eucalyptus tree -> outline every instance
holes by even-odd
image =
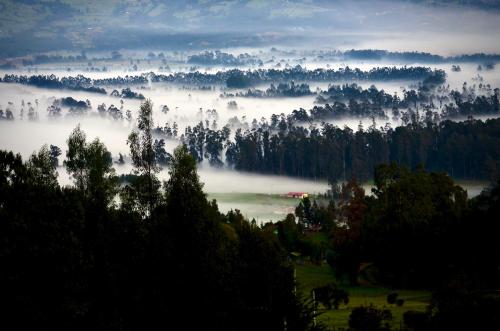
[[[154,147],[154,142],[152,132],[154,128],[154,124],[152,115],[153,111],[153,105],[150,98],[141,104],[137,120],[137,127],[132,131],[128,137],[127,143],[130,148],[132,163],[134,167],[134,173],[140,177],[140,180],[136,181],[134,189],[135,193],[135,200],[138,202],[144,201],[147,205],[147,210],[144,211],[150,216],[159,199],[159,194],[158,190],[160,186],[159,181],[155,175],[161,170],[157,163]]]
[[[165,143],[164,139],[155,139],[153,145],[155,156],[156,161],[159,166],[164,166],[169,164],[172,157],[166,150],[165,147]]]
[[[27,163],[27,168],[30,174],[34,184],[42,186],[53,187],[57,187],[57,178],[58,174],[52,159],[51,153],[47,145],[43,145],[41,149],[37,153],[33,153],[30,157]]]
[[[85,172],[86,164],[85,155],[86,135],[83,130],[82,131],[79,124],[70,135],[67,141],[68,147],[66,154],[66,160],[64,161],[67,171],[75,181],[76,186],[83,191],[85,187]]]
[[[59,162],[58,158],[62,153],[61,149],[58,146],[54,145],[50,145],[50,154],[51,160],[53,164],[55,167],[59,166]]]
[[[78,189],[82,192],[89,198],[103,203],[107,205],[112,199],[115,193],[116,182],[114,169],[112,166],[112,159],[111,154],[103,143],[98,138],[94,139],[91,143],[87,143],[85,134],[79,125],[73,131],[68,139],[68,149],[66,155],[65,165],[68,173],[72,176]]]
[[[86,145],[85,155],[86,165],[86,175],[87,191],[90,197],[97,202],[106,204],[110,203],[116,192],[117,179],[116,178],[111,154],[103,143],[97,138]]]

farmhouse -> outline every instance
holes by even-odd
[[[304,192],[288,192],[286,196],[289,198],[298,198],[302,199],[308,197],[308,193]]]

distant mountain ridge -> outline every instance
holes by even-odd
[[[237,0],[233,1],[211,0],[131,0],[127,1],[109,0],[48,0],[44,1],[28,0],[0,0],[0,56],[4,57],[56,50],[67,50],[141,48],[164,46],[174,48],[189,48],[247,46],[255,46],[294,40],[300,42],[300,38],[325,33],[335,32],[356,33],[360,32],[373,33],[374,27],[385,28],[389,31],[397,30],[397,24],[404,26],[408,20],[399,14],[412,15],[412,28],[420,30],[427,27],[427,16],[419,12],[419,8],[453,8],[465,12],[471,9],[488,11],[490,15],[500,9],[500,1],[496,0],[379,0],[375,1],[357,0],[353,1],[339,0],[332,1],[322,0],[297,1],[289,0]]]

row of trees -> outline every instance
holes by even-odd
[[[139,93],[131,91],[131,89],[127,87],[127,88],[121,90],[121,92],[120,92],[117,90],[113,90],[110,95],[116,97],[132,99],[136,99],[143,100],[146,98],[140,93]]]
[[[455,178],[470,179],[488,179],[495,180],[500,175],[500,152],[497,147],[499,143],[500,119],[493,119],[485,121],[470,119],[463,122],[444,121],[437,124],[431,122],[423,123],[416,121],[408,125],[395,128],[388,127],[377,129],[374,124],[365,130],[361,125],[356,132],[347,127],[343,129],[331,124],[323,123],[320,127],[312,126],[308,129],[288,122],[286,117],[273,117],[271,123],[253,123],[253,128],[245,130],[237,129],[234,136],[234,140],[230,139],[230,130],[227,125],[222,130],[211,129],[201,123],[194,128],[188,127],[181,138],[188,147],[194,158],[200,162],[207,157],[214,166],[225,164],[238,170],[316,179],[326,179],[332,182],[345,181],[353,176],[362,181],[372,178],[372,170],[377,164],[394,162],[412,167],[422,164],[429,170],[446,172]],[[224,151],[225,160],[221,159]]]
[[[328,89],[324,91],[318,90],[315,102],[325,106],[316,106],[308,111],[304,109],[294,110],[290,116],[296,122],[308,122],[349,117],[372,117],[387,118],[387,111],[392,110],[393,117],[398,118],[402,110],[415,111],[419,110],[431,119],[465,117],[475,115],[497,115],[500,111],[500,90],[483,83],[468,86],[465,82],[462,91],[454,90],[450,91],[449,87],[443,86],[444,76],[428,76],[416,89],[404,90],[402,99],[396,93],[392,95],[387,93],[383,90],[378,90],[373,84],[369,89],[364,89],[355,83],[339,85],[329,85]],[[292,84],[281,83],[277,87],[272,84],[267,90],[252,89],[242,92],[232,93],[224,92],[220,97],[256,97],[260,98],[275,97],[295,97],[313,94],[307,84]]]
[[[235,56],[232,54],[227,53],[217,50],[215,51],[207,51],[192,55],[188,56],[187,63],[191,64],[210,65],[234,66],[253,65],[257,64],[262,65],[262,61],[256,57],[246,53]]]
[[[264,98],[287,97],[298,97],[303,96],[312,95],[313,93],[307,83],[296,84],[292,81],[291,83],[280,83],[277,85],[271,84],[270,87],[265,90],[255,89],[249,89],[243,92],[232,93],[224,92],[219,96],[223,98],[234,97],[245,97]]]
[[[370,49],[360,50],[356,50],[352,49],[344,52],[336,51],[323,53],[323,57],[331,57],[340,58],[344,60],[355,60],[388,61],[418,63],[449,63],[458,62],[462,63],[471,62],[483,62],[494,63],[500,61],[500,55],[496,54],[487,54],[481,53],[469,54],[465,54],[454,56],[444,57],[439,55],[423,52],[395,52],[383,50]]]
[[[381,108],[407,108],[411,106],[415,107],[419,104],[424,103],[431,103],[437,99],[442,103],[441,97],[446,97],[446,91],[443,87],[436,94],[436,87],[441,86],[445,81],[445,76],[439,75],[433,75],[428,77],[415,89],[403,90],[403,98],[400,98],[396,93],[393,95],[387,93],[383,90],[379,90],[373,85],[365,89],[355,83],[339,85],[330,85],[326,91],[321,91],[315,102],[322,104],[338,102],[349,102],[353,100],[357,102],[372,104]]]
[[[371,69],[367,71],[363,71],[358,68],[352,69],[348,66],[337,70],[331,69],[323,69],[307,70],[298,65],[293,68],[280,70],[276,69],[261,69],[252,71],[230,70],[224,75],[218,72],[216,75],[226,76],[225,83],[228,88],[245,88],[267,82],[278,82],[299,81],[303,82],[336,81],[375,81],[398,80],[414,80],[421,81],[431,76],[440,77],[440,80],[444,79],[446,75],[444,71],[440,70],[433,70],[423,67],[404,67],[400,68],[392,67],[379,67]]]
[[[25,85],[29,85],[37,87],[55,89],[68,89],[76,91],[81,91],[102,94],[106,94],[106,90],[101,87],[93,86],[92,79],[79,75],[72,77],[65,77],[59,78],[54,75],[43,75],[21,76],[10,74],[6,74],[0,81],[6,83],[16,83]]]
[[[11,83],[16,83],[48,88],[63,88],[100,93],[107,93],[101,86],[118,86],[145,85],[151,82],[165,82],[200,86],[207,85],[225,85],[230,88],[244,88],[265,83],[277,83],[294,81],[299,82],[324,81],[375,81],[398,80],[409,80],[422,81],[430,76],[445,77],[445,72],[441,70],[432,70],[426,67],[379,67],[366,71],[357,68],[323,69],[307,70],[298,65],[294,68],[280,69],[262,69],[250,71],[235,69],[214,73],[190,72],[178,72],[166,75],[151,72],[133,76],[93,79],[80,75],[73,77],[65,77],[59,78],[54,75],[36,75],[30,76],[7,74],[2,78],[0,82]]]
[[[403,90],[403,99],[396,94],[391,95],[372,86],[368,89],[363,89],[356,84],[332,85],[327,90],[320,93],[315,101],[326,106],[317,106],[310,110],[309,114],[303,109],[295,110],[292,114],[294,120],[304,122],[309,121],[331,119],[346,117],[378,117],[385,118],[387,110],[391,109],[393,117],[397,118],[404,108],[414,112],[420,110],[426,117],[442,119],[451,118],[484,115],[498,115],[500,111],[500,90],[497,88],[493,90],[487,85],[479,84],[479,88],[475,86],[468,87],[466,83],[461,91],[453,90],[449,91],[449,88],[443,87],[436,89],[436,85],[421,84],[417,90]]]

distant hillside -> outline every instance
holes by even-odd
[[[163,47],[177,49],[239,47],[264,45],[295,41],[297,45],[302,45],[302,37],[320,38],[331,33],[364,33],[369,35],[379,28],[389,31],[401,31],[400,28],[421,30],[430,28],[428,19],[438,15],[434,11],[438,8],[445,8],[439,20],[429,23],[437,30],[449,24],[456,24],[457,18],[447,18],[449,6],[453,6],[459,12],[467,13],[470,8],[485,10],[491,15],[500,9],[500,0],[458,0],[454,1],[438,0],[381,0],[373,1],[359,0],[353,1],[299,0],[237,0],[233,1],[211,0],[131,0],[127,1],[109,0],[47,0],[43,1],[29,0],[0,0],[0,56],[4,57],[56,50],[71,50],[75,51],[95,49],[113,50],[127,48],[148,48]],[[470,24],[479,26],[480,22],[471,18]],[[356,39],[354,34],[349,39]],[[467,26],[468,32],[472,26]]]

